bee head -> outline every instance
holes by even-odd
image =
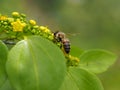
[[[61,41],[63,41],[61,40],[65,38],[65,33],[58,31],[57,30],[54,34],[55,39],[60,42]]]

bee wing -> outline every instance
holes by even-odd
[[[66,36],[69,37],[74,37],[80,35],[79,31],[78,33],[66,33]]]

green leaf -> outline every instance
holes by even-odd
[[[0,42],[0,87],[3,85],[7,77],[5,66],[7,58],[8,53],[8,49],[5,44],[1,41]]]
[[[62,83],[63,82],[66,70],[65,58],[61,50],[54,44],[48,40],[45,39],[39,36],[30,36],[32,37],[27,37],[27,39],[19,42],[13,47],[9,53],[8,60],[6,65],[7,69],[8,77],[11,83],[14,87],[17,90],[58,90],[58,89]]]
[[[64,82],[59,90],[104,90],[102,85],[100,81],[97,77],[95,77],[97,76],[83,69],[77,68],[76,68],[72,67],[74,68],[69,68],[69,71],[68,71],[65,79]]]
[[[78,57],[83,53],[83,50],[80,48],[75,46],[71,46],[70,55],[72,55]]]
[[[88,70],[94,73],[101,73],[105,71],[113,64],[114,64],[114,63],[116,60],[117,56],[110,52],[103,50],[87,50],[89,51],[85,51],[80,57],[80,67]]]
[[[0,89],[1,90],[14,90],[9,82],[9,80],[6,80],[6,81],[2,86]]]

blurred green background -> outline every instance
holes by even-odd
[[[77,46],[85,50],[97,48],[109,50],[119,56],[120,56],[120,6],[120,0],[0,0],[0,13],[10,15],[12,11],[17,11],[23,13],[25,13],[28,17],[28,19],[33,19],[37,21],[38,25],[42,25],[47,26],[53,31],[55,31],[59,30],[64,32],[68,34],[68,38],[70,38],[71,44],[75,46]],[[120,80],[120,58],[118,58],[117,62],[112,66],[108,69],[108,71],[98,75],[100,78],[104,86],[105,90],[120,90],[120,84],[119,86]]]

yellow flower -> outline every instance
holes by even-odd
[[[47,28],[44,26],[40,26],[41,31],[42,30],[45,30]]]
[[[22,23],[18,18],[16,21],[11,23],[11,24],[13,27],[13,31],[17,32],[18,30],[18,32],[21,31],[19,32],[23,31],[23,29],[26,25],[26,23]]]
[[[36,21],[34,20],[30,20],[29,22],[31,23],[29,24],[36,25]]]
[[[5,16],[0,16],[0,20],[6,20],[8,18]]]
[[[40,28],[43,32],[48,33],[50,33],[50,31],[47,27],[43,26],[40,26]]]
[[[50,33],[50,31],[47,27],[47,29],[45,29],[45,33]]]
[[[12,12],[12,16],[18,16],[21,15],[17,12]]]

